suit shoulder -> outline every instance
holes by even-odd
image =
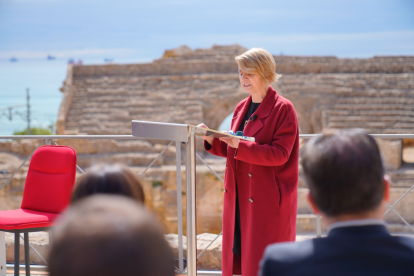
[[[287,261],[292,262],[301,260],[311,256],[314,252],[314,244],[313,240],[308,240],[296,243],[290,242],[286,242],[269,245],[266,249],[264,255],[264,260],[274,261],[278,261],[282,262]]]
[[[397,239],[399,242],[409,248],[414,252],[414,239],[410,237],[398,236]]]

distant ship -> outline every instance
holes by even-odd
[[[80,58],[77,62],[72,58],[71,57],[68,61],[68,64],[81,65],[83,65],[83,62]]]
[[[55,60],[55,57],[51,55],[48,55],[47,58],[47,60]]]
[[[17,58],[13,57],[10,59],[10,62],[16,62],[19,60]]]
[[[107,63],[113,62],[113,59],[111,58],[106,58],[105,57],[104,62],[109,62]]]

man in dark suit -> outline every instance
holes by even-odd
[[[262,259],[260,271],[260,276],[281,275],[409,275],[414,275],[414,239],[405,237],[391,236],[387,230],[382,219],[389,198],[390,180],[385,174],[378,146],[373,138],[361,130],[334,131],[328,132],[309,141],[303,150],[301,162],[306,180],[310,190],[308,199],[315,213],[320,214],[328,226],[328,234],[326,238],[319,238],[297,243],[279,243],[268,246]]]

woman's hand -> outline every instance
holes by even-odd
[[[211,146],[213,143],[214,137],[208,136],[201,136],[201,138],[208,142]],[[205,128],[209,129],[208,128],[205,124],[201,123],[202,124],[197,125],[197,127]]]
[[[227,138],[228,137],[224,137],[222,138],[218,138],[222,141],[229,145],[230,147],[235,148],[237,149],[239,145],[239,141],[241,140],[229,137]]]

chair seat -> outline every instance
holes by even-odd
[[[50,213],[35,211],[27,209],[17,209],[15,210],[0,211],[0,229],[7,230],[21,229],[34,228],[47,227],[52,226],[53,222],[60,214],[54,213]]]

